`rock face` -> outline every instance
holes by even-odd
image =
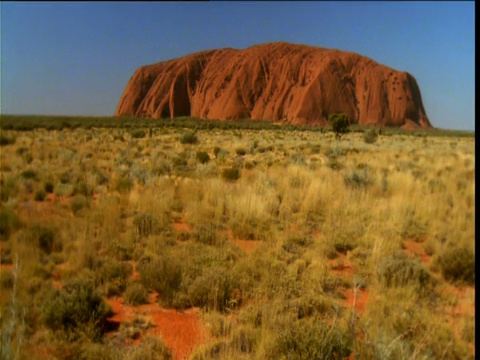
[[[254,46],[244,50],[224,49],[206,51],[189,55],[181,58],[141,67],[132,76],[119,102],[115,115],[161,118],[189,116],[207,119],[238,119],[267,120],[284,123],[312,125],[326,125],[329,114],[339,112],[348,114],[351,123],[418,128],[427,128],[431,126],[424,109],[419,88],[413,76],[405,72],[400,72],[354,53],[281,42]]]

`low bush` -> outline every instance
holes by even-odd
[[[122,178],[120,179],[119,179],[116,185],[115,189],[121,193],[128,193],[133,187],[133,181],[129,178]]]
[[[180,138],[180,142],[183,144],[194,144],[198,143],[198,139],[196,133],[194,132],[189,132],[182,134]]]
[[[419,261],[408,258],[408,256],[402,253],[388,256],[379,263],[376,271],[376,275],[378,280],[381,285],[390,288],[401,287],[410,285],[422,292],[426,292],[430,290],[435,283],[435,280]]]
[[[142,341],[140,345],[136,346],[131,353],[126,356],[126,359],[131,360],[169,360],[174,359],[171,352],[161,339],[148,337]]]
[[[55,250],[61,250],[61,243],[55,241],[56,235],[54,229],[42,226],[35,226],[32,230],[37,237],[39,246],[41,250],[47,254],[49,254]]]
[[[18,215],[12,210],[8,208],[3,207],[0,212],[0,240],[8,240],[13,232],[18,229],[19,229],[21,224]]]
[[[62,173],[59,177],[59,179],[60,183],[64,184],[68,184],[68,183],[72,182],[74,177],[72,173],[67,171],[67,172]]]
[[[8,289],[12,289],[14,285],[14,280],[15,282],[14,276],[11,271],[7,271],[3,269],[1,269],[0,272],[0,280],[2,292]]]
[[[344,183],[346,187],[350,187],[356,189],[363,189],[367,188],[374,183],[374,179],[370,176],[368,172],[368,168],[365,168],[360,171],[352,170],[348,173],[344,173]]]
[[[51,181],[47,181],[46,183],[45,181],[44,189],[46,193],[50,194],[54,192],[54,185]]]
[[[376,142],[378,137],[378,135],[377,131],[373,128],[371,128],[364,132],[363,135],[364,142],[368,144],[372,144]]]
[[[228,169],[224,169],[222,173],[222,176],[226,181],[233,182],[239,179],[240,177],[240,170],[236,168],[226,168]]]
[[[144,304],[148,303],[148,292],[145,288],[141,283],[136,283],[136,282],[131,284],[126,288],[124,298],[126,303],[133,306]]]
[[[30,169],[29,169],[22,171],[21,176],[25,179],[30,179],[34,180],[37,179],[37,174],[34,170]]]
[[[217,227],[212,224],[202,224],[197,228],[193,234],[194,240],[200,243],[207,245],[218,245],[224,242],[219,237],[217,231]]]
[[[131,134],[132,138],[144,138],[146,135],[145,131],[141,129],[136,129],[138,130],[134,130]]]
[[[83,326],[93,325],[96,330],[96,337],[98,340],[105,330],[105,323],[107,318],[111,312],[107,304],[103,302],[101,295],[94,289],[93,282],[86,279],[78,278],[65,283],[61,291],[53,290],[46,298],[42,308],[42,318],[45,325],[52,330],[57,331],[70,331],[81,330]]]
[[[349,118],[347,114],[341,113],[335,113],[329,115],[329,121],[328,119],[329,124],[334,132],[337,139],[340,139],[342,135],[348,133],[349,131]]]
[[[88,205],[88,203],[87,199],[84,195],[78,194],[74,196],[74,198],[71,205],[72,212],[76,215],[77,214],[84,208]]]
[[[16,139],[13,137],[8,137],[2,134],[1,136],[0,134],[0,145],[2,146],[11,145],[15,143]]]
[[[237,155],[242,156],[246,155],[246,150],[242,148],[237,148],[235,151]]]
[[[342,329],[338,326],[333,328],[328,323],[317,320],[309,321],[305,319],[297,321],[291,325],[283,328],[275,340],[273,348],[268,350],[267,359],[289,359],[294,360],[299,359],[343,359],[349,356],[351,352],[351,338],[347,331]]]
[[[102,263],[101,268],[96,271],[95,279],[97,283],[101,283],[106,284],[106,295],[109,296],[119,295],[121,292],[125,291],[129,277],[131,276],[133,269],[132,265],[128,263],[108,259]]]
[[[474,285],[475,283],[475,255],[473,251],[466,247],[460,247],[450,246],[434,257],[432,263],[432,268],[435,270],[439,270],[445,279],[451,282],[463,284]]]
[[[161,228],[161,224],[157,217],[150,213],[143,213],[135,216],[133,223],[136,233],[140,236],[148,236],[152,234],[158,233]]]
[[[33,199],[40,202],[44,200],[47,195],[47,193],[46,191],[42,189],[37,189],[39,190],[35,191],[35,195],[33,195]]]
[[[202,151],[198,151],[196,154],[196,157],[198,161],[202,164],[208,163],[210,161],[210,157],[207,152]]]
[[[79,194],[85,196],[92,196],[94,192],[93,188],[84,181],[81,181],[75,185],[74,190],[74,194]]]
[[[141,282],[147,289],[151,289],[159,293],[159,297],[168,307],[172,302],[176,292],[179,290],[182,279],[182,268],[180,263],[172,257],[162,253],[162,256],[149,260],[147,259],[142,261],[139,265],[138,270],[140,274]]]
[[[291,234],[285,238],[283,242],[282,247],[285,251],[294,254],[298,254],[303,252],[307,248],[311,245],[313,244],[313,238],[306,236]]]
[[[235,305],[231,300],[234,300],[233,296],[233,290],[236,288],[234,280],[226,269],[222,270],[217,268],[208,268],[201,276],[197,277],[188,289],[188,295],[191,305],[208,309],[209,310],[223,311]]]

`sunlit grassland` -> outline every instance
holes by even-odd
[[[2,355],[19,353],[20,358],[46,358],[43,352],[30,353],[33,346],[56,358],[72,352],[87,358],[137,358],[131,346],[113,346],[94,318],[68,329],[68,336],[48,325],[48,300],[57,293],[52,284],[88,280],[102,297],[125,296],[127,288],[138,282],[149,291],[157,291],[163,307],[183,309],[195,306],[202,308],[202,323],[209,335],[208,342],[193,352],[192,359],[219,359],[344,358],[353,353],[356,359],[473,359],[473,312],[459,312],[452,323],[451,313],[460,300],[452,288],[466,292],[462,302],[475,303],[467,289],[473,289],[475,160],[474,137],[451,133],[447,136],[384,132],[373,145],[364,142],[362,131],[349,133],[337,141],[332,132],[300,128],[223,128],[182,125],[168,126],[114,127],[55,126],[45,120],[46,126],[32,129],[3,125],[2,136],[15,141],[1,147],[2,244]],[[347,291],[369,293],[364,313],[344,301]],[[423,262],[411,255],[403,257],[407,240],[420,244],[432,261]],[[251,240],[256,246],[253,252],[244,252],[233,240]],[[184,133],[195,131],[197,143],[180,142]],[[239,169],[239,179],[224,176],[224,169]],[[332,266],[344,271],[348,260],[354,265],[349,271],[332,272]],[[131,278],[133,264],[140,273],[140,281]],[[209,161],[200,161],[199,152],[207,152]],[[184,224],[185,230],[176,230],[174,223]],[[144,135],[134,135],[139,128],[144,129]]]

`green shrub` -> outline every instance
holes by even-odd
[[[67,172],[62,173],[59,178],[60,183],[65,184],[66,184],[70,183],[73,179],[73,175],[72,173],[67,171]]]
[[[108,259],[103,261],[100,269],[96,271],[96,275],[95,279],[97,283],[103,283],[107,285],[106,290],[106,296],[113,296],[118,295],[126,289],[127,284],[128,280],[132,273],[133,269],[132,265],[128,263]]]
[[[74,190],[74,194],[78,194],[86,196],[92,196],[94,192],[93,188],[90,186],[84,181],[81,181],[75,185]]]
[[[44,186],[44,188],[45,192],[49,194],[53,193],[54,189],[54,185],[51,181],[47,181]]]
[[[125,291],[125,295],[124,298],[126,303],[133,306],[144,304],[148,303],[148,292],[142,284],[138,283],[133,283],[127,287]]]
[[[253,169],[256,165],[256,163],[254,160],[253,162],[247,161],[244,165],[245,169],[249,170]]]
[[[191,355],[190,360],[200,360],[223,359],[222,355],[223,356],[226,352],[228,348],[228,344],[226,340],[222,339],[220,340],[216,340],[207,344],[195,348]]]
[[[22,147],[17,148],[15,152],[18,156],[22,156],[28,153],[29,152],[29,148],[25,147],[22,146]]]
[[[106,360],[114,360],[118,358],[114,354],[115,349],[113,349],[109,346],[105,346],[105,344],[99,343],[90,342],[86,342],[81,344],[81,349],[78,351],[73,351],[70,353],[76,353],[78,354],[76,358],[79,360],[95,360],[99,359]]]
[[[202,224],[197,228],[193,234],[194,240],[200,243],[207,245],[218,245],[223,243],[222,239],[219,238],[217,231],[217,227],[212,224]]]
[[[419,261],[408,258],[408,256],[402,253],[388,256],[379,263],[376,272],[376,276],[380,284],[385,287],[390,288],[401,287],[410,285],[422,292],[427,292],[435,284],[435,280]]]
[[[192,306],[196,306],[212,310],[222,311],[235,305],[230,300],[234,300],[232,296],[236,285],[232,277],[226,269],[224,270],[212,267],[208,269],[200,276],[195,279],[188,289],[188,296]]]
[[[3,207],[0,212],[0,240],[9,240],[10,236],[15,230],[19,229],[21,224],[19,218],[13,210]]]
[[[466,247],[449,246],[439,254],[433,258],[432,264],[432,268],[436,270],[438,269],[446,280],[451,282],[463,284],[474,285],[475,281],[475,255],[473,251]]]
[[[372,144],[376,142],[378,137],[378,133],[377,132],[374,128],[371,128],[369,129],[363,133],[363,138],[365,143],[370,144]]]
[[[99,185],[105,185],[109,183],[110,179],[104,174],[100,172],[99,171],[96,175],[96,184]],[[118,187],[118,184],[117,185]]]
[[[0,137],[0,145],[2,146],[11,145],[15,143],[16,139],[13,137],[8,137],[3,134],[1,134]]]
[[[115,189],[121,193],[128,193],[133,187],[133,181],[129,178],[122,178],[120,179],[119,179],[116,185]]]
[[[39,226],[32,229],[38,238],[38,243],[41,250],[46,253],[49,254],[55,250],[59,250],[58,248],[56,249],[55,244],[56,246],[55,239],[55,233],[54,229],[42,226]]]
[[[133,139],[134,138],[144,138],[146,135],[145,131],[141,129],[136,129],[138,130],[134,130],[131,135]]]
[[[34,200],[40,202],[44,201],[45,198],[47,193],[46,192],[44,189],[40,189],[36,191],[34,195]]]
[[[29,169],[22,171],[21,176],[25,179],[30,179],[34,180],[37,179],[37,174],[34,170],[30,169]]]
[[[370,176],[368,172],[368,167],[361,170],[363,171],[352,170],[348,173],[344,173],[344,183],[346,187],[350,187],[356,189],[363,189],[367,188],[374,183],[374,179]]]
[[[104,332],[106,320],[111,312],[107,304],[104,303],[100,294],[94,289],[92,281],[86,279],[78,278],[65,283],[61,291],[56,290],[50,293],[46,298],[42,307],[42,318],[45,325],[52,330],[69,331],[80,329],[84,326],[89,325],[93,325],[98,334],[95,335],[100,335]]]
[[[196,157],[198,161],[202,164],[208,163],[210,160],[210,158],[207,152],[202,151],[198,151],[196,154]]]
[[[335,327],[319,320],[309,321],[303,319],[283,328],[275,340],[273,348],[267,354],[267,359],[289,359],[294,360],[299,359],[343,359],[350,355],[351,351],[351,338],[347,331],[341,329],[338,325]]]
[[[187,132],[183,134],[182,134],[180,138],[180,142],[183,144],[194,144],[198,143],[198,139],[196,133],[194,132]]]
[[[155,259],[142,261],[139,265],[138,269],[141,278],[141,282],[147,289],[151,289],[159,293],[159,297],[167,306],[171,304],[176,293],[179,289],[182,279],[182,268],[179,262],[172,257],[162,253],[162,256]]]
[[[335,133],[335,138],[340,139],[342,135],[348,133],[349,131],[349,122],[348,115],[343,113],[335,113],[329,115],[329,123],[332,127],[332,129]]]
[[[284,250],[290,253],[297,254],[302,252],[311,245],[313,244],[313,238],[306,236],[299,235],[295,234],[289,234],[284,240],[282,244],[283,251]]]
[[[231,346],[238,351],[242,353],[255,353],[256,348],[259,340],[259,335],[258,331],[250,327],[243,326],[243,327],[236,328],[232,335]]]
[[[148,236],[159,232],[161,228],[161,224],[157,217],[150,213],[143,213],[135,216],[133,223],[136,233],[140,236]]]
[[[0,201],[5,202],[12,198],[13,198],[18,194],[19,190],[18,182],[15,177],[11,177],[4,179],[2,178],[0,181]]]
[[[14,285],[14,281],[15,281],[14,277],[11,271],[7,271],[3,269],[2,268],[0,273],[1,287],[2,291],[5,291],[7,289],[12,289]]]
[[[55,195],[57,196],[61,196],[68,197],[72,195],[73,195],[74,190],[74,186],[70,184],[67,184],[59,182],[55,187],[54,192]]]
[[[244,156],[246,154],[246,150],[242,148],[237,148],[235,151],[237,155],[242,156]]]
[[[87,198],[83,195],[79,194],[75,195],[75,196],[71,205],[71,208],[74,214],[76,214],[79,212],[88,205],[88,203]]]
[[[222,173],[222,176],[226,181],[233,182],[239,179],[240,177],[240,170],[236,168],[226,168],[228,169],[224,169]]]
[[[174,359],[171,352],[164,343],[163,341],[157,338],[148,337],[142,341],[140,345],[136,346],[130,354],[125,357],[129,360],[169,360]]]

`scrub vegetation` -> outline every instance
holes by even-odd
[[[474,359],[475,264],[474,260],[475,168],[474,134],[436,130],[407,132],[397,129],[373,129],[353,126],[338,140],[331,128],[285,127],[259,122],[216,122],[187,119],[163,120],[91,118],[2,117],[1,170],[1,288],[2,359],[354,359]],[[180,329],[161,325],[167,316],[194,321],[199,331],[187,350],[180,349]]]

